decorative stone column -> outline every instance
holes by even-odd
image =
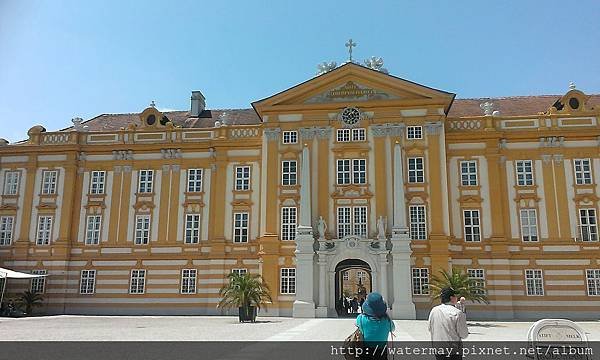
[[[316,317],[328,317],[327,294],[327,287],[326,285],[328,281],[327,261],[326,254],[322,253],[318,253],[319,277],[319,283],[318,306],[316,312]]]
[[[388,261],[387,257],[388,253],[387,252],[383,252],[379,254],[379,266],[380,270],[379,287],[379,291],[390,307],[390,302],[388,296]]]

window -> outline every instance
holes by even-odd
[[[187,174],[188,174],[187,183],[187,192],[201,192],[202,190],[203,169],[188,169]]]
[[[484,295],[485,293],[485,284],[484,269],[467,269],[467,274],[470,279],[474,280],[473,284],[479,288],[480,289],[476,289],[472,292],[477,295]]]
[[[356,129],[352,129],[352,141],[365,141],[366,139],[366,132],[364,128],[354,128]]]
[[[408,158],[408,183],[424,183],[424,165],[422,157],[417,157],[415,158]]]
[[[234,213],[234,243],[244,243],[248,242],[248,223],[249,213]]]
[[[95,290],[95,283],[96,271],[94,270],[83,270],[81,271],[80,280],[80,294],[94,294]]]
[[[575,176],[577,185],[583,185],[592,184],[591,169],[591,164],[590,159],[574,159]]]
[[[408,126],[407,129],[407,139],[411,139],[409,140],[416,139],[422,139],[422,126]]]
[[[153,170],[139,170],[139,179],[138,192],[141,193],[152,193],[153,189]]]
[[[287,186],[292,186],[297,184],[297,162],[294,160],[282,161],[282,185]]]
[[[520,214],[521,228],[522,240],[526,242],[534,242],[538,241],[537,228],[537,218],[535,209],[521,209]]]
[[[296,294],[296,268],[280,268],[280,280],[281,294]]]
[[[18,171],[6,171],[5,174],[4,190],[3,193],[5,195],[16,195],[18,194],[20,174]]]
[[[91,215],[87,217],[86,232],[85,245],[98,245],[99,243],[101,223],[101,215]]]
[[[196,289],[197,269],[182,269],[181,276],[181,294],[196,294]]]
[[[477,165],[476,161],[460,161],[461,181],[461,186],[477,186]]]
[[[345,281],[349,281],[349,271],[345,271],[344,273],[343,271],[343,280]]]
[[[297,143],[298,135],[297,131],[283,131],[283,144],[295,144]]]
[[[479,210],[463,210],[464,222],[464,231],[465,241],[470,242],[477,242],[481,241],[480,232],[480,221]]]
[[[337,159],[337,185],[360,184],[366,184],[366,159]]]
[[[353,229],[354,227],[354,234],[363,238],[367,238],[367,228],[368,230],[367,221],[367,206],[357,206],[353,208],[354,216]]]
[[[340,185],[350,184],[351,180],[350,173],[351,175],[351,165],[350,167],[351,161],[348,159],[341,159],[337,160],[337,184]]]
[[[185,243],[188,244],[195,244],[199,243],[200,235],[200,214],[186,214]]]
[[[38,225],[36,243],[38,245],[48,245],[50,242],[52,228],[53,216],[38,216]]]
[[[105,190],[105,182],[106,172],[104,171],[92,171],[91,174],[91,178],[89,192],[91,194],[104,194]]]
[[[349,142],[350,140],[350,129],[338,129],[337,132],[337,141],[340,142]]]
[[[248,166],[237,166],[235,169],[235,190],[240,191],[245,191],[249,190],[250,186],[250,167]]]
[[[366,184],[366,159],[354,159],[352,160],[353,164],[353,183],[356,184]]]
[[[144,294],[145,290],[145,284],[146,270],[140,269],[135,269],[131,271],[130,285],[129,294]]]
[[[596,217],[596,209],[590,208],[586,208],[582,209],[579,209],[580,229],[581,241],[598,241],[598,237]]]
[[[412,268],[412,279],[413,295],[429,295],[429,277],[427,268]]]
[[[282,207],[281,218],[281,240],[295,240],[296,236],[297,216],[297,207]]]
[[[587,269],[586,272],[587,288],[587,292],[589,296],[600,296],[600,269]]]
[[[338,207],[337,216],[338,239],[341,239],[348,235],[351,235],[351,207]]]
[[[43,171],[42,174],[42,194],[46,195],[51,194],[55,194],[56,192],[56,186],[58,174],[58,170],[52,170],[50,171]]]
[[[526,269],[525,272],[527,296],[543,296],[544,294],[542,272],[542,270],[538,269]]]
[[[530,186],[534,185],[533,174],[533,162],[530,160],[520,160],[515,163],[516,168],[517,180],[518,186]]]
[[[136,215],[135,236],[135,245],[145,245],[149,243],[150,225],[150,215]]]
[[[0,216],[0,246],[9,246],[12,242],[14,220],[14,216]]]
[[[410,236],[412,240],[427,240],[427,226],[425,214],[425,206],[421,205],[414,205],[409,207],[410,229]]]
[[[363,281],[366,280],[367,275],[365,271],[358,270],[357,273],[357,279],[361,281],[361,282],[365,282]]]
[[[233,273],[240,276],[245,275],[247,273],[247,269],[243,268],[235,268],[237,269],[232,269],[232,273]]]
[[[31,287],[30,291],[36,293],[44,293],[45,289],[46,277],[44,276],[45,277],[33,278],[31,280]],[[34,270],[33,269],[32,274],[39,275],[45,275],[47,274],[47,270]]]

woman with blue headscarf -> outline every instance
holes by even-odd
[[[362,313],[357,316],[356,321],[356,325],[360,330],[363,336],[363,340],[365,348],[362,359],[387,359],[386,347],[384,346],[387,342],[389,334],[395,330],[394,324],[387,313],[387,305],[380,294],[376,292],[372,292],[367,297],[362,306]]]

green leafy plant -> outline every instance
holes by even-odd
[[[266,307],[267,302],[272,302],[269,288],[260,275],[247,273],[243,274],[232,273],[228,275],[229,282],[220,289],[219,293],[222,298],[216,307],[221,308],[227,308],[242,307],[247,314],[250,307],[254,306],[259,310],[263,305]]]
[[[34,307],[42,306],[43,298],[41,294],[36,292],[32,292],[28,290],[23,292],[19,297],[18,301],[20,305],[25,307],[25,311],[27,315],[31,315]]]
[[[445,287],[450,287],[459,293],[458,297],[465,297],[465,299],[479,303],[484,303],[489,304],[489,302],[484,285],[482,286],[481,280],[470,278],[462,269],[452,268],[451,272],[444,270],[440,270],[440,274],[432,276],[429,286],[433,301],[440,298],[441,289]]]

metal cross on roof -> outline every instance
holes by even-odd
[[[348,47],[349,55],[349,62],[352,62],[352,48],[358,45],[354,42],[353,41],[352,39],[349,39],[345,46]]]

